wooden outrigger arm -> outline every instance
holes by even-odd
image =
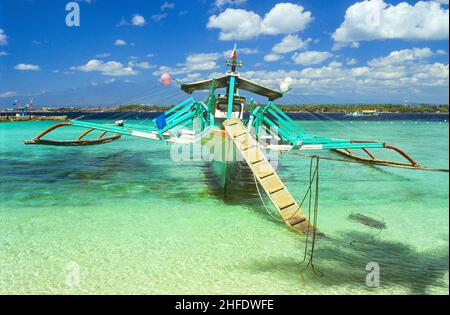
[[[104,144],[112,142],[121,139],[121,134],[116,134],[110,137],[105,138],[105,136],[109,131],[104,131],[100,136],[95,139],[90,140],[84,139],[87,135],[97,129],[91,128],[86,131],[74,140],[52,140],[42,139],[43,137],[57,129],[63,127],[71,126],[74,124],[71,122],[63,122],[55,125],[49,128],[34,138],[33,140],[23,142],[27,145],[38,145],[61,146],[84,146]]]
[[[394,146],[389,145],[385,143],[383,148],[395,151],[408,161],[406,162],[398,162],[386,160],[381,160],[376,158],[372,152],[365,148],[360,149],[370,157],[366,157],[360,156],[354,153],[348,149],[335,149],[331,151],[339,154],[348,158],[359,161],[364,163],[385,166],[393,166],[407,168],[424,168],[419,163],[408,154],[404,151]]]

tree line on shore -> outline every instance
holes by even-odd
[[[276,105],[282,110],[286,112],[321,112],[344,113],[348,113],[366,111],[375,111],[393,113],[449,113],[449,105],[431,105],[427,104],[411,105],[389,104],[350,104],[346,105],[328,104],[315,104],[313,105]],[[132,105],[127,105],[119,106],[116,111],[125,112],[162,112],[174,107],[172,106],[142,105],[134,104]],[[246,111],[250,110],[250,106],[246,106]]]

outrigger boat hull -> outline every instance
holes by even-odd
[[[106,138],[89,140],[51,140],[41,139],[37,140],[25,141],[24,144],[29,145],[36,145],[59,146],[70,146],[74,147],[83,146],[91,146],[110,143],[120,139],[122,135],[114,135],[114,136]]]

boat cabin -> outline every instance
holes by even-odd
[[[227,95],[223,95],[219,94],[217,98],[215,114],[215,118],[220,120],[221,119],[228,119],[228,104],[229,100]],[[237,118],[242,120],[243,118],[246,99],[244,96],[234,95],[232,109],[232,118]]]

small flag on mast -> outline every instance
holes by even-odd
[[[230,66],[231,66],[231,72],[234,73],[236,72],[236,68],[238,67],[242,67],[243,64],[242,61],[238,61],[237,58],[237,46],[236,43],[229,59],[227,59],[227,65]]]

